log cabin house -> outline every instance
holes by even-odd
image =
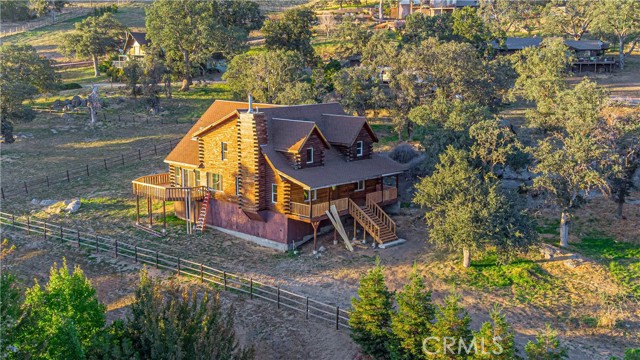
[[[282,250],[290,249],[312,238],[316,249],[318,229],[330,224],[326,212],[333,204],[341,217],[352,216],[355,220],[353,225],[362,227],[379,245],[397,239],[395,224],[382,207],[398,202],[398,177],[405,170],[405,166],[373,152],[373,143],[378,141],[377,135],[364,117],[348,115],[338,103],[288,106],[216,100],[165,159],[169,167],[168,173],[145,176],[133,181],[133,192],[137,199],[146,198],[149,211],[153,200],[173,201],[176,215],[190,222],[195,222],[198,229],[210,226],[222,231],[263,245]]]

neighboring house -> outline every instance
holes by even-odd
[[[405,170],[405,166],[373,152],[373,143],[379,141],[375,133],[364,117],[347,115],[338,103],[285,106],[216,100],[166,158],[169,173],[141,177],[133,182],[133,190],[137,198],[146,197],[149,210],[151,200],[173,201],[177,216],[202,227],[205,223],[225,232],[280,250],[291,249],[303,241],[314,239],[314,250],[317,243],[317,231],[330,223],[325,212],[334,204],[341,216],[350,215],[379,244],[397,239],[394,223],[381,207],[397,202],[399,175]]]
[[[123,68],[127,61],[134,60],[142,60],[145,55],[145,46],[151,42],[146,38],[146,32],[130,32],[128,31],[126,35],[126,39],[122,50],[117,61],[113,61],[112,65],[119,68]]]
[[[568,48],[573,52],[574,58],[572,65],[573,69],[582,72],[583,70],[604,71],[611,71],[620,64],[619,63],[616,56],[610,55],[604,55],[609,48],[609,43],[597,40],[563,40]],[[522,38],[508,37],[502,41],[493,40],[489,43],[492,48],[496,49],[498,53],[509,54],[514,53],[528,47],[539,47],[544,39],[540,37],[528,37]]]
[[[445,13],[450,13],[460,8],[469,6],[476,7],[478,6],[478,0],[399,0],[396,7],[391,7],[391,17],[400,20],[404,19],[409,15],[418,12],[424,13],[429,16],[433,16]]]

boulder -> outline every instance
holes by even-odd
[[[80,106],[81,104],[82,99],[77,95],[76,95],[72,98],[71,103],[71,105],[75,108]]]
[[[43,200],[39,202],[39,205],[44,206],[49,206],[54,204],[58,201],[54,200],[48,199],[47,200]]]
[[[87,105],[87,101],[86,99],[82,99],[80,103],[80,107],[86,107]]]
[[[517,171],[510,167],[510,166],[506,166],[502,174],[503,179],[507,179],[524,181],[531,180],[534,176],[533,174],[526,169],[522,169]]]
[[[80,199],[74,199],[69,203],[65,209],[65,211],[69,212],[70,213],[76,213],[79,209],[81,205],[81,203]]]
[[[322,252],[326,251],[326,248],[324,246],[320,246],[320,248],[318,248],[318,252]]]
[[[35,205],[39,205],[39,201],[38,200],[34,198],[34,199],[31,200],[31,204]]]
[[[519,189],[522,184],[522,181],[518,180],[506,179],[502,179],[504,180],[500,181],[500,185],[505,189],[509,189],[511,190],[515,189]]]
[[[69,99],[65,99],[64,101],[64,105],[71,105],[71,100]]]
[[[55,110],[61,110],[64,104],[63,104],[61,100],[57,99],[59,100],[55,100],[51,106],[52,109]]]

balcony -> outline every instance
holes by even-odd
[[[321,218],[326,216],[325,213],[329,209],[331,205],[335,205],[338,213],[348,212],[349,198],[342,198],[326,202],[320,202],[311,204],[307,203],[290,202],[290,210],[288,214],[302,218]],[[383,190],[370,193],[366,195],[367,201],[371,201],[377,204],[386,205],[397,200],[397,188],[388,186],[385,186]]]
[[[169,201],[183,201],[189,197],[192,200],[202,200],[208,190],[205,186],[189,187],[175,187],[171,186],[169,173],[164,173],[160,174],[150,175],[138,178],[132,181],[133,190],[133,194],[137,196],[148,197],[158,200]]]

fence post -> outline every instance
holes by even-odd
[[[95,243],[96,251],[98,254],[99,250],[99,241],[98,236],[99,235],[95,234]]]
[[[200,263],[200,278],[202,284],[203,281],[203,265],[204,264]]]
[[[143,160],[141,158],[141,151],[142,150],[138,149],[139,161]]]
[[[28,235],[30,235],[30,217],[27,217],[27,227]]]
[[[250,298],[253,299],[253,280],[254,279],[250,278]]]
[[[69,170],[67,168],[66,173],[68,182],[70,182]]]
[[[156,254],[155,259],[155,266],[157,270],[158,268],[158,251],[156,251],[155,256]]]
[[[134,249],[135,261],[137,264],[138,260],[137,246],[138,245],[134,246]]]
[[[5,197],[4,190],[1,186],[0,188],[1,197],[4,201]],[[157,156],[157,151],[156,154]],[[155,145],[154,146],[155,148]]]
[[[79,249],[81,245],[80,242],[80,232],[78,228],[76,232],[77,236],[77,245]]]
[[[12,225],[15,229],[15,217],[12,213],[11,217],[12,219]]]
[[[278,284],[277,289],[277,308],[280,309],[280,289]]]
[[[224,289],[226,292],[227,288],[227,278],[226,271],[223,272],[223,277]]]
[[[178,256],[177,263],[177,268],[178,276],[182,275],[181,274],[180,263],[180,259]]]
[[[115,256],[117,259],[118,255],[118,241],[116,238],[115,243]]]
[[[339,306],[336,306],[336,330],[340,329],[339,328]]]
[[[44,240],[48,239],[47,238],[47,224],[45,220],[44,225]]]
[[[86,168],[86,173],[89,178],[90,175],[89,170],[89,166],[87,163]]]
[[[307,295],[306,300],[306,306],[305,317],[308,321],[309,317],[309,298]]]
[[[125,162],[124,164],[124,154],[122,154],[121,157],[122,164],[124,167]]]
[[[60,226],[60,239],[62,243],[64,240],[63,228],[64,227]]]
[[[154,153],[157,157],[158,154],[157,153],[157,146],[158,145],[154,144]],[[3,197],[4,199],[4,196]]]
[[[108,170],[107,164],[107,160],[106,159],[102,159],[104,160],[104,164],[105,170]]]
[[[28,189],[26,181],[23,182],[24,184],[25,193],[28,194]]]
[[[49,188],[50,187],[49,178],[47,174],[46,179],[47,187]]]

